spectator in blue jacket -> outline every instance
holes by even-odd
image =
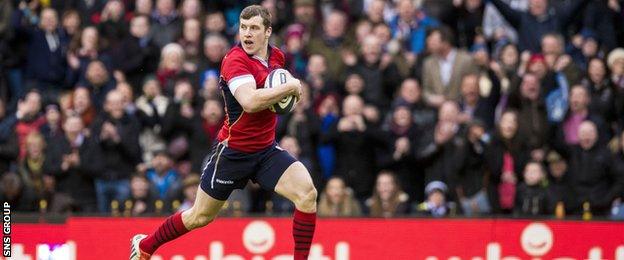
[[[178,172],[172,167],[173,163],[171,157],[163,150],[156,152],[155,156],[152,160],[152,168],[146,171],[146,178],[150,181],[151,185],[155,186],[159,199],[166,200],[173,197],[175,191],[179,190],[180,182],[181,181]]]
[[[414,6],[413,1],[409,0],[401,0],[397,6],[398,14],[389,24],[394,38],[402,39],[405,49],[416,54],[422,53],[425,49],[425,42],[428,29],[439,26],[439,22],[434,18],[428,16],[421,10],[417,10]]]

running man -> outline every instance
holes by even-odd
[[[172,215],[151,235],[137,234],[132,239],[131,260],[140,260],[147,259],[162,245],[183,235],[189,231],[206,225],[212,222],[233,190],[244,188],[249,179],[255,182],[265,189],[274,191],[293,202],[295,206],[293,223],[294,253],[294,260],[307,259],[315,229],[317,192],[308,171],[304,166],[276,144],[275,137],[277,115],[266,108],[291,94],[299,98],[302,92],[300,80],[294,79],[275,88],[265,89],[264,84],[266,77],[272,70],[284,67],[284,55],[279,49],[269,45],[268,40],[272,33],[271,16],[268,10],[258,5],[251,5],[242,10],[239,19],[239,34],[240,44],[232,48],[224,58],[221,66],[220,85],[225,104],[226,119],[217,139],[218,143],[208,157],[202,172],[200,187],[193,207],[183,212]]]

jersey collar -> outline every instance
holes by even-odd
[[[252,55],[245,53],[249,58],[255,59],[262,63],[264,66],[268,68],[269,67],[269,63],[273,50],[272,52],[273,46],[270,44],[268,44],[267,53],[268,55],[267,60],[265,60],[255,55]],[[241,49],[243,48],[241,43],[239,41],[238,45]]]

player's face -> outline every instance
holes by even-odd
[[[240,19],[239,34],[243,48],[247,54],[254,55],[258,54],[263,48],[267,48],[268,42],[268,38],[270,37],[272,29],[271,27],[266,28],[263,24],[263,19],[259,16],[255,16],[248,19]]]

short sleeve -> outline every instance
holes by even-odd
[[[221,72],[223,79],[229,83],[230,80],[244,75],[252,75],[248,62],[238,53],[234,52],[231,52],[224,58],[222,66]]]
[[[239,87],[244,84],[251,82],[255,85],[255,80],[247,62],[242,56],[234,52],[229,54],[224,58],[222,66],[222,78],[226,81],[231,93],[234,94]]]

